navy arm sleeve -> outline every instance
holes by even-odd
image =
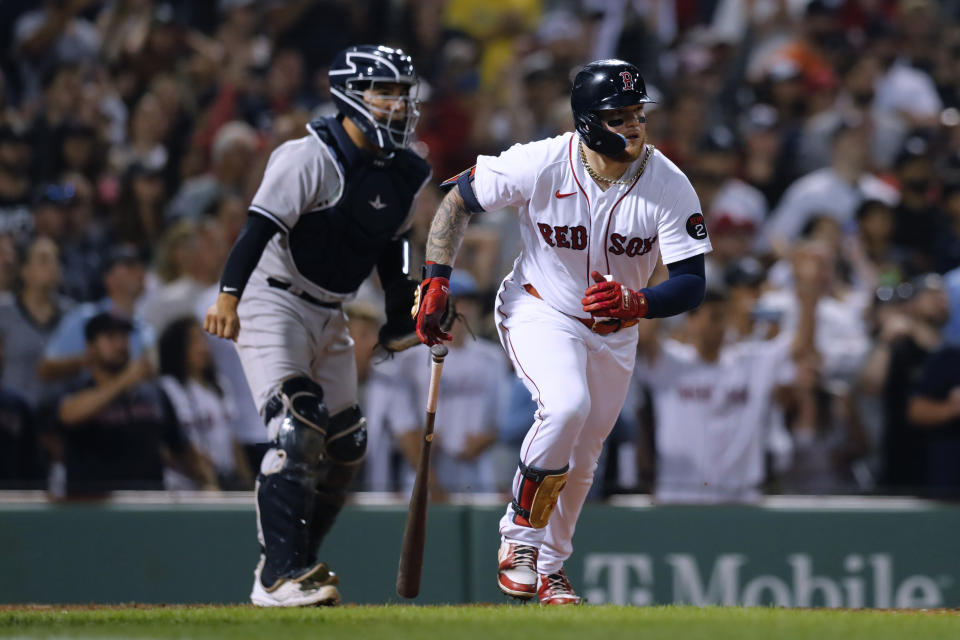
[[[220,292],[240,297],[267,244],[275,233],[282,230],[278,224],[251,210],[246,223],[240,233],[227,259],[220,285]]]
[[[667,317],[679,314],[697,307],[703,300],[706,288],[704,258],[702,253],[668,265],[669,279],[657,285],[639,290],[647,298],[648,310],[646,317],[651,318]]]
[[[381,284],[385,289],[392,282],[401,277],[409,275],[409,248],[407,236],[403,236],[389,243],[381,253],[376,266]]]

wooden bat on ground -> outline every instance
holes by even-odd
[[[444,360],[448,352],[448,348],[439,343],[431,348],[432,361],[426,412],[426,420],[415,481],[409,504],[399,563],[396,587],[398,595],[404,598],[415,598],[419,592],[425,542],[430,454],[436,411],[439,383]]]

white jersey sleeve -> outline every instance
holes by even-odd
[[[335,198],[342,187],[342,180],[332,159],[322,143],[311,135],[281,144],[270,156],[260,185],[252,200],[250,210],[260,214],[278,224],[288,231],[296,224],[301,214],[324,205]]]
[[[478,156],[472,186],[478,202],[485,211],[497,210],[508,206],[519,207],[530,200],[533,194],[538,172],[544,163],[542,157],[547,150],[546,140],[532,143],[514,145],[498,156]]]
[[[712,250],[698,196],[687,178],[677,170],[671,177],[670,189],[676,192],[676,197],[671,205],[666,205],[660,209],[657,224],[660,249],[664,264],[668,265],[693,256],[706,253]]]

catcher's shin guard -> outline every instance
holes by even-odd
[[[329,436],[327,440],[327,454],[323,464],[323,470],[316,488],[316,495],[309,535],[311,548],[316,552],[335,521],[345,502],[348,487],[365,454],[366,448],[366,422],[358,405],[354,405],[330,417]]]
[[[269,426],[277,418],[275,446],[265,455],[257,481],[256,491],[258,526],[265,561],[261,573],[261,583],[269,589],[285,578],[294,578],[315,565],[315,547],[311,542],[310,532],[318,495],[316,487],[321,477],[329,418],[322,400],[322,389],[308,378],[299,377],[284,381],[277,396],[268,403],[265,418]]]
[[[521,478],[512,505],[514,513],[513,521],[518,525],[536,528],[542,528],[546,526],[559,498],[559,494],[566,482],[569,465],[557,470],[547,470],[525,465],[521,460],[519,466]]]

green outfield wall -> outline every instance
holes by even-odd
[[[644,605],[670,603],[853,607],[960,607],[960,507],[920,503],[859,502],[795,501],[760,507],[671,507],[587,505],[575,538],[576,550],[566,569],[576,588],[592,602]],[[37,502],[0,503],[0,603],[239,602],[247,600],[257,553],[253,507],[243,501],[170,504],[135,500],[124,503],[68,504]],[[420,603],[502,602],[495,585],[497,522],[502,510],[497,506],[435,505],[430,508],[426,557]],[[320,555],[341,574],[344,600],[359,603],[396,602],[395,575],[406,510],[404,504],[348,505]]]

